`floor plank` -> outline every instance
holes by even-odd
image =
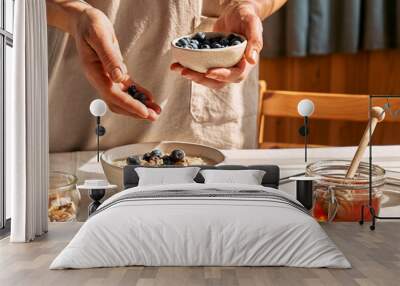
[[[52,271],[48,270],[49,264],[80,228],[81,223],[52,223],[48,234],[29,244],[10,244],[7,238],[0,241],[0,286],[11,286],[82,285],[86,286],[95,285],[174,286],[189,285],[198,286],[214,286],[218,285],[237,286],[295,285],[304,286],[334,285],[359,286],[399,286],[400,260],[400,222],[390,222],[386,221],[378,223],[376,231],[370,232],[368,225],[360,226],[355,223],[344,223],[324,224],[323,227],[332,239],[344,253],[352,264],[353,268],[348,270],[338,269],[314,269],[279,267],[134,267],[99,269],[73,270],[62,270]]]

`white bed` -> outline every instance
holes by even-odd
[[[261,186],[233,184],[204,184],[192,183],[158,186],[143,186],[131,188],[115,195],[103,203],[98,210],[82,227],[73,239],[51,264],[50,269],[108,267],[135,265],[156,266],[277,266],[351,268],[350,263],[313,218],[304,212],[299,203],[278,190]]]

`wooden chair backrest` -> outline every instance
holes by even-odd
[[[318,119],[340,120],[351,121],[368,121],[369,95],[363,95],[346,94],[324,93],[303,92],[283,91],[270,91],[263,92],[260,113],[265,116],[300,117],[297,110],[297,106],[300,100],[307,98],[313,101],[315,105],[315,111],[311,118]],[[387,98],[374,98],[372,102],[374,106],[379,106],[384,107],[387,102]],[[390,100],[395,112],[400,109],[400,98],[394,98]],[[400,110],[397,116],[386,116],[385,121],[400,121]]]
[[[258,127],[259,125],[258,141],[260,147],[277,146],[283,145],[286,143],[268,142],[264,142],[265,121],[267,117],[294,117],[298,118],[302,117],[298,114],[297,107],[298,103],[303,99],[309,99],[313,101],[315,105],[315,112],[312,114],[311,119],[318,119],[337,120],[352,121],[357,122],[368,121],[369,95],[363,95],[346,94],[328,93],[303,92],[289,91],[267,90],[265,82],[260,81],[260,95],[259,106]],[[391,98],[389,101],[392,107],[391,111],[386,112],[385,122],[400,122],[400,98]],[[371,101],[373,106],[385,107],[388,102],[388,98],[375,98]]]

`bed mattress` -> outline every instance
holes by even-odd
[[[352,266],[320,226],[296,200],[278,190],[261,186],[230,184],[194,184],[134,187],[121,192],[106,200],[81,228],[72,240],[51,264],[50,269],[109,267],[140,265],[149,266],[279,266],[348,268]]]

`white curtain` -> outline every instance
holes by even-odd
[[[15,61],[14,94],[6,100],[6,187],[10,188],[12,205],[11,210],[11,233],[10,242],[27,242],[32,240],[46,232],[48,227],[47,214],[48,179],[48,117],[47,42],[46,0],[17,0],[15,4],[15,26],[14,51]]]

